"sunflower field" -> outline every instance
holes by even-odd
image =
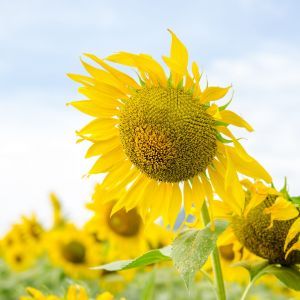
[[[75,72],[66,70],[73,97],[61,104],[68,113],[81,116],[84,126],[75,122],[71,124],[77,144],[71,147],[87,147],[84,159],[88,161],[89,171],[83,175],[82,185],[93,180],[93,187],[75,218],[70,215],[65,201],[55,192],[48,193],[47,223],[38,209],[28,213],[23,213],[0,233],[0,300],[173,300],[198,299],[213,300],[300,299],[300,196],[292,194],[288,178],[280,174],[281,185],[275,184],[271,169],[247,150],[244,134],[252,140],[253,127],[238,112],[233,86],[210,84],[209,77],[184,42],[186,34],[180,34],[174,29],[168,29],[164,40],[170,39],[167,52],[158,59],[144,51],[118,51],[108,55],[99,48],[97,55],[90,51],[83,52]],[[280,144],[280,140],[265,141],[270,152]],[[10,204],[3,198],[2,212]],[[253,109],[259,116],[260,108],[257,104]],[[113,44],[122,49],[122,44],[115,40]],[[127,37],[135,33],[126,31]],[[58,173],[63,171],[57,166]]]

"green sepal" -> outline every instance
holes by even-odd
[[[234,141],[227,139],[226,139],[218,132],[216,132],[216,138],[221,142],[226,144],[231,143]]]
[[[266,261],[257,263],[257,262],[252,263],[246,262],[239,262],[233,265],[235,266],[239,266],[243,267],[248,270],[250,276],[251,282],[253,282],[265,275],[269,274],[273,275],[288,288],[298,291],[300,291],[300,272],[298,267],[294,266],[287,267],[275,264],[270,264]]]
[[[223,111],[224,110],[229,106],[232,101],[232,99],[231,99],[224,105],[219,107],[219,111]]]

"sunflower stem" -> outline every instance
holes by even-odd
[[[219,254],[218,248],[217,247],[213,250],[212,255],[212,260],[213,270],[215,281],[215,287],[217,295],[218,300],[226,300],[226,294],[223,276],[222,271]],[[206,225],[210,223],[210,218],[206,202],[204,201],[201,211],[201,214],[204,225]]]

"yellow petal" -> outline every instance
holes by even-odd
[[[185,46],[178,38],[169,28],[168,30],[172,37],[171,47],[170,52],[170,59],[178,66],[178,70],[174,72],[184,75],[186,72],[188,64],[188,52]]]
[[[232,193],[233,196],[240,209],[239,214],[241,214],[241,213],[244,208],[245,198],[245,194],[243,190],[240,182],[235,168],[228,153],[229,152],[226,152],[227,156],[227,165],[225,177],[225,190]]]
[[[202,184],[197,176],[196,175],[193,179],[192,184],[192,201],[195,207],[198,211],[200,211],[205,200],[205,196],[204,189],[202,185]]]
[[[193,62],[192,65],[192,71],[194,78],[195,82],[198,84],[201,78],[201,74],[199,70],[199,68],[196,62]]]
[[[135,89],[139,89],[141,88],[135,81],[135,80],[126,74],[110,66],[101,59],[96,56],[92,54],[84,54],[88,57],[93,60],[100,65],[105,69],[111,73],[115,78],[123,84],[127,86],[131,87]]]
[[[220,99],[224,97],[227,93],[231,86],[225,88],[219,87],[207,87],[203,92],[200,97],[200,103],[203,104],[207,103],[211,101],[215,101]]]
[[[266,199],[267,195],[268,194],[259,194],[255,193],[251,198],[244,211],[244,216],[247,217],[248,213],[253,209],[260,204]]]
[[[273,225],[274,220],[282,221],[296,218],[299,214],[299,212],[297,208],[291,202],[280,196],[279,195],[273,205],[264,209],[264,213],[266,214],[270,214],[271,219],[271,223],[269,227],[270,229]]]
[[[287,258],[292,251],[300,251],[300,241],[298,241],[294,243],[292,247],[288,250],[285,256],[286,260]]]
[[[164,183],[163,186],[163,192],[162,196],[164,200],[161,204],[161,214],[163,221],[164,225],[166,226],[170,225],[170,217],[169,219],[170,214],[169,209],[170,211],[170,205],[171,207],[173,202],[172,199],[171,200],[172,192],[172,184],[170,183]],[[172,203],[170,202],[172,201]]]
[[[228,128],[224,126],[219,126],[218,129],[218,131],[226,135],[226,136],[231,138],[234,144],[235,149],[238,154],[242,158],[246,161],[252,161],[253,159],[246,151],[243,147],[237,140]]]
[[[180,210],[182,205],[182,194],[178,184],[176,183],[174,184],[173,184],[171,200],[172,201],[169,210],[169,214],[170,224],[173,228],[174,225]]]
[[[77,287],[74,285],[70,285],[72,286],[69,286],[67,294],[67,300],[77,300]]]
[[[28,293],[30,295],[36,299],[45,299],[45,297],[40,291],[36,289],[31,287],[27,287],[26,290]]]
[[[78,295],[78,300],[89,300],[87,292],[84,288],[79,286]]]
[[[124,160],[124,154],[122,148],[119,147],[119,148],[114,149],[110,152],[107,153],[99,158],[93,166],[89,172],[89,174],[94,174],[108,172],[114,165],[120,161]]]
[[[286,239],[284,247],[284,251],[286,251],[288,246],[293,239],[300,233],[300,218],[297,218],[290,228],[287,236]]]
[[[80,100],[82,101],[77,101],[69,102],[68,105],[71,105],[80,111],[91,116],[96,117],[111,117],[115,116],[119,114],[119,111],[114,108],[106,108],[98,103],[94,101],[88,100]]]
[[[96,300],[114,300],[114,296],[110,293],[109,292],[105,292],[97,296]]]
[[[224,110],[220,112],[221,117],[224,122],[230,124],[247,129],[249,132],[253,131],[253,129],[250,124],[245,121],[245,120],[235,113],[229,110]]]
[[[85,157],[88,158],[95,156],[102,155],[113,150],[114,149],[120,146],[120,137],[119,139],[118,135],[107,140],[100,141],[92,145],[88,150]]]
[[[82,60],[81,61],[84,67],[90,75],[94,77],[97,82],[102,82],[110,85],[123,90],[122,84],[121,86],[120,83],[113,75],[106,71],[98,68],[93,67],[95,66],[90,65]],[[126,93],[125,91],[127,90],[124,90],[125,94]]]
[[[192,196],[192,190],[188,181],[185,181],[184,184],[184,204],[185,214],[188,215],[190,213],[191,209],[193,203],[191,202],[193,201]]]
[[[268,172],[253,158],[252,157],[252,161],[246,161],[237,154],[235,150],[231,147],[227,147],[228,152],[238,172],[255,179],[261,179],[265,181],[266,182],[270,183],[272,182],[272,178]]]
[[[78,74],[67,74],[68,77],[73,80],[84,85],[84,86],[88,86],[93,87],[95,85],[95,81],[94,79],[87,76],[82,75]]]
[[[150,56],[148,55],[143,54],[137,55],[125,52],[119,52],[121,53],[114,54],[106,58],[110,61],[111,61],[126,65],[131,66],[138,68],[140,72],[144,74],[147,73],[151,79],[154,83],[158,82],[161,86],[166,86],[167,82],[167,79],[164,71],[161,65]]]
[[[215,226],[214,221],[213,223],[214,218],[213,209],[213,191],[210,182],[209,182],[204,174],[201,174],[201,179],[203,186],[204,192],[208,201],[208,208],[210,213],[210,217],[212,221],[211,224],[211,229],[214,230]]]

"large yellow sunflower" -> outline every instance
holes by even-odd
[[[60,267],[70,276],[74,278],[93,278],[99,276],[98,271],[92,270],[90,268],[98,265],[103,262],[103,258],[102,249],[92,236],[85,231],[77,228],[73,224],[68,224],[61,228],[50,232],[47,237],[47,246],[48,254],[53,264]]]
[[[86,99],[69,103],[82,112],[96,118],[78,132],[80,139],[93,142],[85,157],[100,156],[90,170],[89,174],[107,173],[103,183],[104,187],[112,192],[117,192],[126,187],[127,192],[123,194],[114,206],[113,213],[123,208],[129,211],[138,206],[143,220],[152,221],[161,215],[165,224],[173,225],[183,202],[185,211],[188,215],[192,207],[200,208],[205,198],[211,203],[214,191],[231,206],[237,214],[241,214],[241,209],[244,205],[244,193],[238,178],[238,173],[271,182],[271,177],[257,161],[247,154],[243,147],[230,131],[229,124],[252,131],[252,127],[238,115],[227,109],[227,105],[218,106],[215,102],[228,94],[230,86],[225,88],[210,86],[203,89],[200,84],[201,74],[197,65],[194,61],[191,68],[192,74],[188,69],[188,50],[173,32],[169,30],[172,37],[170,55],[162,57],[171,73],[167,76],[162,66],[149,55],[121,52],[111,55],[104,60],[92,54],[84,54],[102,68],[98,68],[81,61],[90,76],[70,74],[69,77],[83,85],[78,90]],[[133,78],[113,67],[108,61],[135,68],[137,72],[138,82]]]

